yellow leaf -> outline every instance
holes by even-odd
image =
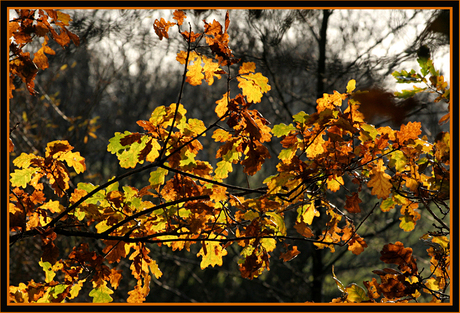
[[[344,94],[341,94],[334,90],[334,94],[330,95],[331,94],[323,94],[323,98],[317,99],[317,112],[319,113],[325,110],[326,109],[334,109],[334,108],[342,105],[342,100],[346,99],[348,95]]]
[[[219,79],[220,79],[222,75],[214,73],[219,70],[218,63],[216,63],[212,62],[213,59],[208,58],[204,56],[202,56],[202,57],[204,64],[203,70],[205,79],[208,84],[208,85],[212,85],[214,81],[214,76]]]
[[[216,265],[222,266],[222,257],[226,255],[227,255],[227,250],[223,249],[219,242],[211,241],[207,241],[203,244],[205,244],[205,249],[204,251],[203,246],[198,253],[197,256],[202,256],[202,260],[200,264],[201,268],[201,269],[205,269],[207,267],[211,265],[213,267]]]
[[[188,66],[188,71],[186,75],[187,77],[187,82],[194,86],[201,85],[202,81],[205,77],[202,73],[203,66],[202,68],[201,63],[201,57],[197,56],[198,57],[194,60],[194,64]]]
[[[340,176],[341,177],[334,176],[336,177],[329,177],[327,181],[327,185],[328,189],[334,192],[338,191],[343,184],[344,186],[344,181],[342,177]]]
[[[347,93],[350,93],[355,89],[356,85],[356,80],[353,79],[349,81],[347,85]]]
[[[350,284],[345,290],[347,294],[347,300],[354,303],[360,303],[364,301],[368,301],[369,299],[367,295],[367,292],[361,287],[354,283]]]
[[[50,211],[53,213],[60,213],[63,209],[64,207],[61,205],[60,205],[59,201],[54,201],[50,200],[50,201],[46,203],[41,206],[41,209],[45,209]]]
[[[311,225],[314,218],[314,217],[318,217],[320,216],[320,212],[315,209],[315,206],[313,202],[309,203],[309,204],[302,206],[297,210],[298,214],[297,220],[300,222],[304,222],[308,224],[309,225]]]
[[[86,170],[85,159],[84,157],[80,156],[80,152],[66,152],[59,157],[58,160],[65,161],[69,167],[73,167],[76,173],[81,173],[85,171]]]
[[[220,129],[216,129],[213,134],[212,137],[216,142],[225,142],[232,137],[232,134],[224,130]]]
[[[306,151],[307,157],[311,159],[313,159],[318,155],[324,152],[323,143],[324,145],[325,141],[322,136],[322,133],[316,137],[312,143],[310,143]]]
[[[267,92],[272,89],[268,82],[268,78],[264,77],[261,73],[252,74],[254,73],[249,73],[236,78],[239,82],[238,86],[242,91],[243,95],[247,97],[248,102],[258,103],[261,102],[262,94]]]
[[[161,277],[163,274],[159,268],[157,263],[155,262],[157,261],[152,261],[151,263],[150,261],[149,267],[152,274],[154,274],[157,279]]]
[[[187,55],[187,51],[179,51],[181,52],[177,53],[176,60],[181,64],[185,64],[186,59]],[[197,56],[196,52],[194,51],[190,51],[189,56],[188,63],[189,63],[194,60]]]
[[[217,107],[216,105],[215,111],[219,118],[223,116],[227,111],[228,101],[229,92],[228,92],[224,94],[221,100],[216,101]]]

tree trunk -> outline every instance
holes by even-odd
[[[317,98],[322,98],[324,91],[325,93],[324,86],[325,73],[326,63],[326,51],[327,37],[326,39],[328,25],[328,21],[329,17],[332,13],[332,11],[325,9],[327,10],[323,10],[323,17],[319,36],[318,41],[319,51],[319,55],[317,73]]]
[[[323,17],[319,36],[318,40],[319,52],[318,66],[317,73],[317,99],[322,98],[324,91],[324,83],[326,64],[326,49],[327,39],[326,37],[329,17],[332,13],[332,11],[325,9],[327,10],[323,10]],[[323,272],[323,250],[318,249],[314,249],[312,257],[313,261],[313,267],[312,296],[312,301],[317,302],[322,302],[322,294]],[[322,230],[317,230],[320,232]]]

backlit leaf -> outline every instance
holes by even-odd
[[[386,199],[390,195],[392,186],[390,182],[391,177],[387,174],[385,172],[386,167],[383,164],[383,160],[379,158],[376,168],[372,169],[371,180],[366,184],[372,188],[372,194],[376,196],[381,199]]]
[[[173,14],[173,19],[177,20],[177,24],[180,25],[182,25],[185,18],[186,18],[186,14],[181,10],[175,10]]]
[[[308,204],[301,206],[297,209],[298,215],[297,219],[298,221],[302,221],[309,225],[311,225],[314,218],[314,217],[318,217],[320,216],[320,212],[315,209],[315,206],[313,202]]]
[[[10,174],[11,177],[10,182],[12,187],[19,187],[26,188],[27,184],[31,183],[32,178],[32,174],[33,175],[39,170],[36,168],[31,167],[33,168],[27,168],[18,170],[17,168],[14,172],[14,173]]]
[[[216,101],[217,107],[216,105],[215,111],[219,118],[223,116],[227,113],[228,107],[228,100],[229,92],[226,92],[220,100]]]
[[[200,264],[201,269],[204,269],[209,266],[213,267],[216,265],[222,266],[222,257],[227,255],[227,251],[223,248],[219,242],[211,241],[204,241],[205,249],[203,246],[198,253],[197,256],[202,256],[202,260]]]
[[[367,292],[360,286],[354,283],[353,283],[346,287],[345,291],[347,294],[347,300],[354,303],[360,303],[364,301],[368,301],[369,297],[367,296]]]
[[[291,260],[297,256],[299,253],[300,255],[300,251],[298,251],[297,246],[293,246],[291,251],[291,249],[284,253],[284,252],[281,253],[279,258],[283,260],[283,262],[287,262]]]
[[[175,25],[175,23],[171,22],[166,22],[163,17],[159,20],[157,19],[155,20],[153,25],[155,32],[158,36],[161,41],[164,38],[162,37],[169,38],[168,32],[170,27]]]
[[[89,296],[93,298],[93,303],[109,303],[113,301],[113,298],[109,295],[113,294],[113,290],[107,287],[107,282],[103,280],[103,284],[97,285],[94,281],[93,284],[93,289],[90,291]]]
[[[228,174],[228,173],[233,171],[232,163],[223,160],[217,163],[217,167],[215,170],[215,178],[218,179],[222,179],[227,178]]]
[[[158,167],[154,172],[153,170],[150,174],[149,182],[152,187],[154,187],[159,186],[164,184],[166,175],[168,174],[168,170]]]
[[[261,73],[252,74],[254,73],[245,74],[236,78],[239,82],[238,86],[242,91],[243,95],[247,98],[248,102],[257,103],[261,101],[262,95],[272,89],[268,82],[268,78],[264,77]]]
[[[275,125],[272,130],[272,132],[276,137],[280,137],[288,135],[291,131],[295,131],[297,129],[291,124],[287,125],[283,123],[280,124],[276,125]]]
[[[355,89],[356,85],[356,80],[353,79],[349,81],[347,85],[347,93],[350,93]]]

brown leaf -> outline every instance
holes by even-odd
[[[412,248],[404,248],[403,243],[399,242],[394,243],[396,244],[388,244],[384,246],[381,252],[381,256],[380,258],[383,262],[393,264],[397,264],[399,269],[404,272],[406,272],[413,275],[417,273],[417,265],[413,256],[412,255]]]
[[[350,196],[346,195],[346,202],[345,209],[350,213],[357,213],[361,212],[359,205],[362,201],[359,197],[357,192],[354,192],[352,196]]]

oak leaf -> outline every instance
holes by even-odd
[[[417,264],[412,254],[412,248],[405,248],[403,244],[399,241],[394,244],[386,244],[383,248],[381,252],[381,256],[380,258],[383,262],[392,264],[396,264],[401,271],[414,275],[417,273]]]
[[[298,251],[297,246],[293,246],[291,251],[291,249],[284,253],[284,252],[281,253],[279,258],[283,260],[283,262],[285,262],[289,261],[293,259],[299,254],[300,254],[300,251]]]
[[[238,86],[242,91],[243,95],[247,98],[248,102],[258,103],[261,102],[262,95],[267,92],[271,90],[271,86],[268,83],[268,78],[264,77],[261,73],[252,74],[254,73],[245,74],[237,77],[239,82]]]
[[[350,213],[357,213],[361,212],[359,205],[362,201],[359,197],[357,192],[355,192],[350,196],[346,195],[346,202],[345,209]]]
[[[421,133],[421,123],[419,122],[410,122],[406,124],[408,125],[401,125],[401,129],[400,130],[397,134],[399,145],[403,145],[405,141],[407,141],[411,139],[417,139],[418,137]]]
[[[34,58],[33,61],[39,68],[43,70],[49,67],[48,59],[45,54],[55,55],[55,51],[48,46],[47,47],[48,42],[48,38],[46,35],[43,43],[41,48],[34,54]]]
[[[89,296],[93,298],[93,303],[108,303],[113,301],[113,298],[109,295],[113,294],[113,290],[107,287],[107,282],[103,280],[103,284],[97,285],[94,281],[93,284],[93,288],[89,294]]]
[[[162,41],[163,37],[168,38],[169,38],[168,32],[170,27],[176,25],[176,23],[172,22],[166,22],[163,17],[159,20],[157,19],[155,20],[153,25],[155,32]]]
[[[197,254],[197,256],[202,256],[202,260],[200,264],[201,269],[205,269],[207,267],[211,265],[213,267],[216,265],[222,266],[222,257],[227,255],[227,251],[223,248],[219,242],[211,241],[205,241],[201,249]]]
[[[314,201],[310,203],[302,206],[300,206],[297,210],[298,214],[297,221],[299,222],[303,222],[309,225],[311,225],[314,218],[314,217],[318,217],[320,216],[320,212],[315,209]]]
[[[381,199],[387,199],[391,192],[392,185],[390,181],[391,176],[385,173],[386,168],[383,164],[383,160],[379,159],[375,168],[371,172],[371,180],[366,184],[372,188],[372,194],[376,196]]]
[[[309,228],[305,222],[296,222],[296,223],[294,226],[294,227],[299,234],[307,238],[313,237],[313,233],[311,229]]]
[[[173,19],[177,20],[177,24],[180,25],[182,25],[185,18],[186,18],[186,14],[181,10],[175,10],[173,14]]]

